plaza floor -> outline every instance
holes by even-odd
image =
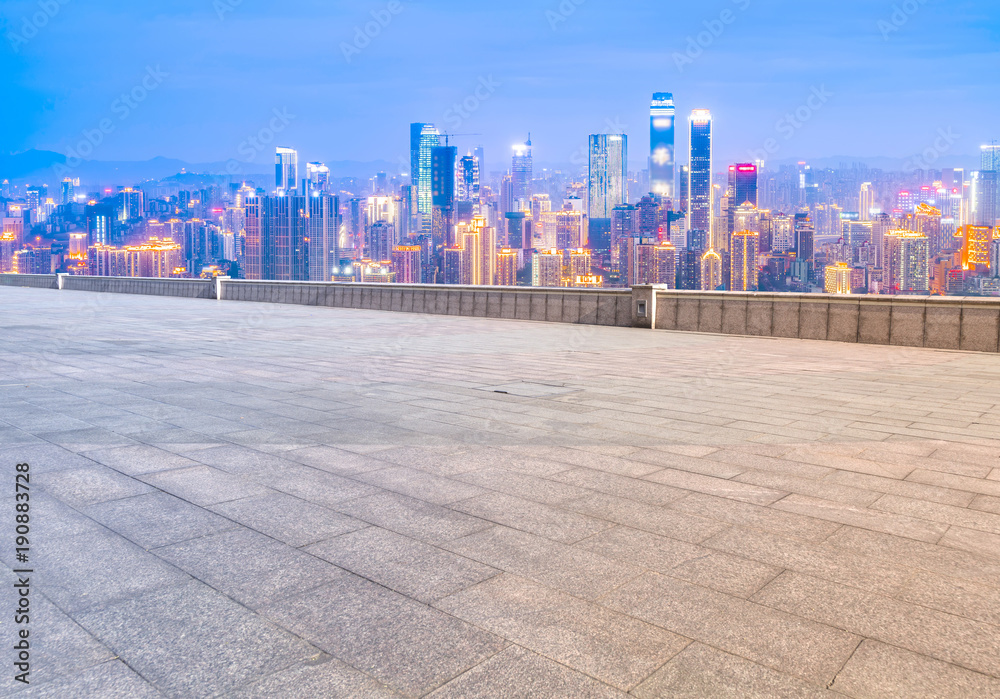
[[[31,466],[32,672],[28,688],[14,681],[12,650],[1,652],[0,694],[22,697],[912,697],[1000,697],[1000,356],[973,353],[351,310],[0,287],[0,472],[6,481],[0,527],[0,648],[14,641],[14,485],[15,463]]]

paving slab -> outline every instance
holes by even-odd
[[[37,681],[23,696],[568,696],[996,696],[1000,659],[1000,387],[995,355],[939,350],[300,306],[0,287],[0,363],[13,378],[0,384],[0,477],[12,482],[16,463],[30,462]],[[0,547],[0,585],[12,585],[13,549]],[[59,340],[85,312],[89,321],[70,344]],[[0,613],[9,618],[11,598],[0,594]],[[16,502],[10,489],[0,502],[8,512]]]

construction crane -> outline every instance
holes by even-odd
[[[445,140],[445,146],[448,146],[450,137],[455,136],[481,136],[484,134],[478,133],[453,133],[441,132],[440,135],[444,136]]]

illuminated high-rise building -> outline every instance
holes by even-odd
[[[636,255],[637,261],[635,279],[630,279],[629,284],[651,284],[665,286],[671,289],[676,288],[677,275],[676,270],[677,251],[674,244],[667,242],[652,244],[640,244],[636,246]]]
[[[539,287],[560,287],[562,283],[562,277],[563,255],[561,251],[554,249],[548,249],[534,254],[532,260],[532,286]]]
[[[757,165],[750,163],[738,163],[730,167],[729,175],[730,199],[731,209],[749,203],[754,206],[758,206],[758,174]]]
[[[979,267],[987,268],[990,262],[989,258],[990,248],[994,235],[994,228],[987,226],[980,226],[966,225],[961,230],[962,242],[962,266],[964,270],[975,270]]]
[[[829,294],[850,294],[852,291],[852,269],[847,263],[841,262],[825,267],[824,276],[825,292]]]
[[[757,289],[758,281],[758,271],[757,258],[759,246],[759,234],[755,231],[735,231],[731,237],[729,254],[730,258],[728,291],[753,291]]]
[[[984,171],[995,171],[1000,172],[1000,146],[995,142],[991,144],[981,146],[981,165],[980,169]]]
[[[395,283],[421,283],[421,246],[396,246],[392,252],[392,261]]]
[[[689,210],[689,204],[690,170],[688,165],[681,165],[679,170],[678,185],[678,204],[674,207],[686,215]]]
[[[279,192],[289,193],[298,187],[298,152],[292,148],[284,147],[277,147],[275,157],[275,174],[276,190]]]
[[[884,269],[885,281],[889,289],[898,293],[928,293],[930,288],[929,271],[929,248],[927,236],[919,232],[904,230],[893,230],[884,234]]]
[[[532,145],[529,133],[528,139],[524,144],[514,145],[514,155],[512,159],[511,182],[513,200],[521,200],[528,201],[532,193],[533,168]]]
[[[973,220],[976,225],[994,227],[997,223],[998,211],[998,177],[1000,177],[1000,171],[994,170],[973,172],[973,189],[972,193],[973,199]]]
[[[701,283],[701,290],[717,290],[723,283],[723,265],[721,257],[714,249],[708,249],[701,257],[700,263],[701,267],[700,279]]]
[[[650,191],[666,199],[674,199],[675,167],[675,107],[672,93],[661,92],[653,94],[650,113],[650,150],[649,167]]]
[[[467,155],[462,157],[459,161],[457,173],[457,187],[456,198],[460,201],[478,202],[480,196],[481,178],[481,173],[478,159],[472,155]]]
[[[804,214],[796,214],[794,218],[794,247],[799,261],[810,262],[814,259],[815,249],[815,227],[809,215]]]
[[[72,203],[74,200],[75,188],[80,186],[80,182],[79,178],[73,178],[67,177],[62,180],[61,191],[62,196],[60,202],[64,205]]]
[[[338,196],[317,192],[307,198],[308,235],[308,277],[310,281],[331,281],[333,270],[338,264],[340,255],[339,246],[340,214]]]
[[[450,245],[455,242],[453,235],[455,219],[454,215],[457,148],[452,146],[433,146],[431,150],[431,193],[432,215],[432,233],[437,244]]]
[[[433,198],[432,193],[432,148],[439,146],[439,133],[432,123],[414,123],[410,125],[411,181],[416,202],[411,206],[411,230],[420,234],[430,234],[432,229]]]
[[[584,247],[588,245],[587,217],[582,212],[568,209],[541,213],[541,225],[544,248],[572,249]]]
[[[610,219],[612,210],[616,207],[626,203],[628,198],[627,183],[627,137],[623,134],[594,134],[589,136],[589,169],[588,214],[591,219]]]
[[[308,242],[309,225],[308,216],[308,198],[303,196],[263,196],[248,198],[245,207],[246,229],[246,261],[245,278],[252,279],[290,281],[309,281]]]
[[[690,221],[689,230],[704,230],[711,237],[713,231],[712,220],[713,213],[712,162],[713,155],[712,134],[712,119],[710,111],[706,109],[698,109],[693,112],[690,118],[690,159],[689,182],[689,213]]]
[[[367,236],[365,251],[367,258],[375,263],[392,261],[392,251],[399,245],[394,225],[384,221],[379,221],[369,226]]]
[[[308,184],[309,194],[316,192],[321,193],[325,193],[329,192],[330,184],[330,170],[325,164],[318,162],[311,162],[306,164],[306,179]]]
[[[866,182],[861,185],[859,197],[859,212],[861,221],[870,221],[875,207],[875,194],[874,185],[870,182]]]
[[[503,248],[498,251],[497,256],[496,275],[495,284],[499,286],[515,286],[517,283],[518,262],[521,251],[516,249],[508,248]]]

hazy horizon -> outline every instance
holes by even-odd
[[[933,148],[937,168],[964,162],[995,135],[988,125],[998,103],[993,74],[996,23],[986,16],[991,7],[980,0],[942,6],[919,0],[897,3],[848,2],[820,7],[766,0],[726,0],[702,6],[654,7],[634,2],[607,4],[592,0],[565,0],[532,7],[524,1],[486,7],[398,0],[361,4],[306,2],[278,10],[255,0],[181,0],[168,6],[16,0],[4,4],[2,52],[8,67],[10,109],[2,113],[2,153],[39,149],[70,155],[99,133],[89,158],[101,161],[140,161],[159,156],[198,163],[234,160],[267,166],[278,143],[294,146],[309,160],[408,162],[408,124],[425,120],[457,135],[453,142],[461,151],[484,144],[488,170],[509,162],[510,146],[531,133],[536,163],[576,163],[590,133],[625,131],[630,137],[630,163],[640,165],[648,145],[648,101],[655,90],[672,92],[676,101],[678,162],[685,158],[687,114],[698,106],[713,110],[716,164],[746,160],[772,138],[777,148],[768,160],[850,158],[911,158]],[[248,145],[262,131],[274,130],[275,139],[259,148]],[[941,131],[951,134],[944,149],[936,147]]]

